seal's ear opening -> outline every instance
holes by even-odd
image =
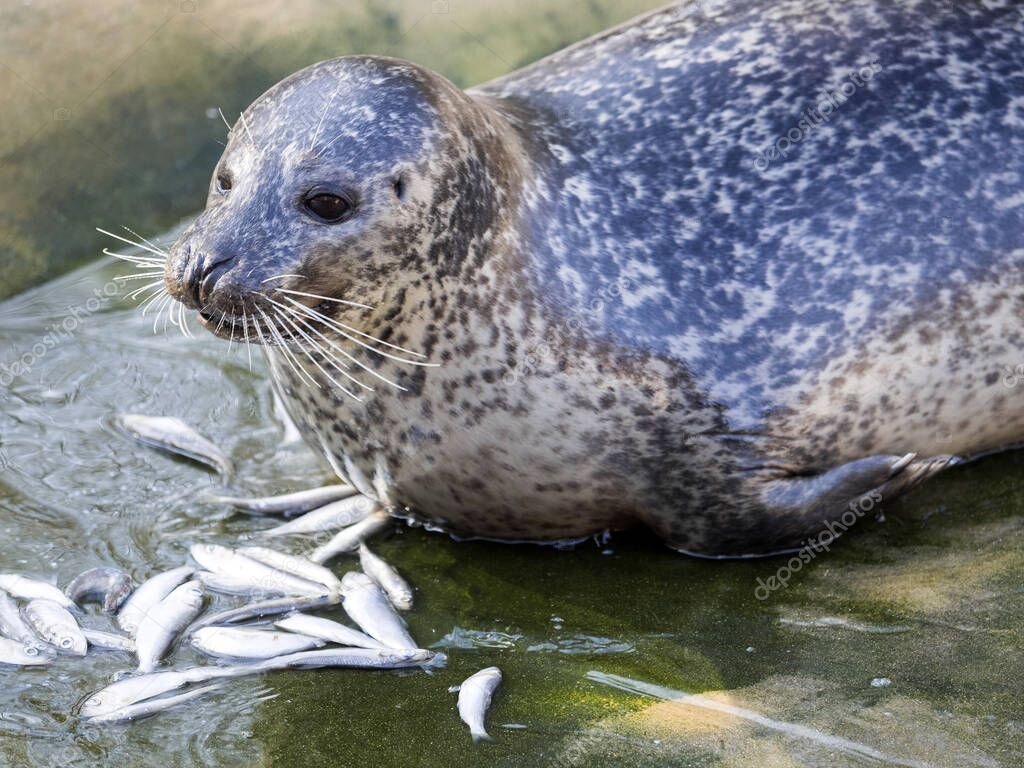
[[[406,202],[407,192],[407,183],[406,172],[403,168],[393,172],[392,179],[392,185],[395,196],[401,202]]]
[[[391,188],[394,192],[394,197],[397,198],[399,203],[405,203],[409,197],[409,165],[405,163],[398,163],[391,168]]]

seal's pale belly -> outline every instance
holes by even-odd
[[[237,319],[237,304],[267,319],[275,383],[304,436],[358,486],[380,479],[391,501],[458,533],[509,539],[560,539],[643,523],[676,548],[714,555],[764,553],[795,546],[865,494],[897,495],[964,457],[1024,442],[1024,413],[1010,379],[1024,361],[1024,20],[1013,4],[919,0],[897,4],[879,0],[735,0],[668,7],[465,93],[426,70],[391,60],[355,56],[317,65],[276,86],[247,111],[257,153],[236,136],[225,153],[239,181],[221,188],[183,242],[178,291],[200,307],[209,281],[197,272],[229,261],[220,251],[251,254],[226,270],[243,289],[220,300],[220,311]],[[319,135],[284,137],[282,126],[322,109],[330,142],[314,152]],[[345,213],[332,220],[294,206],[325,187]],[[340,82],[348,89],[334,102],[322,98]]]

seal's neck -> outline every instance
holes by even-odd
[[[467,94],[451,86],[434,103],[450,132],[442,149],[428,163],[430,197],[423,201],[428,212],[414,238],[406,241],[401,264],[383,284],[374,310],[362,313],[352,321],[365,333],[426,355],[430,361],[447,363],[473,355],[489,357],[488,344],[498,314],[516,314],[527,291],[528,252],[523,235],[524,192],[534,171],[512,109],[503,100]],[[412,393],[431,370],[419,369],[411,373],[399,366],[395,371]],[[454,337],[472,340],[464,349],[451,348]],[[487,367],[488,360],[477,360],[476,367]],[[360,358],[366,351],[351,351]],[[384,369],[392,368],[390,362],[383,362]]]

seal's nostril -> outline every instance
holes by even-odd
[[[211,259],[204,266],[195,286],[195,294],[199,308],[206,304],[218,281],[231,267],[234,261],[234,256],[224,256]]]

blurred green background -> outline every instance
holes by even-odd
[[[93,228],[126,225],[144,234],[161,231],[202,207],[209,174],[222,148],[225,129],[216,109],[221,108],[230,120],[270,85],[297,69],[323,59],[351,53],[372,53],[406,58],[437,70],[462,87],[486,81],[661,3],[649,0],[580,0],[561,2],[494,0],[355,0],[351,2],[202,0],[52,0],[34,3],[18,1],[0,4],[0,298],[94,258],[105,244]]]

